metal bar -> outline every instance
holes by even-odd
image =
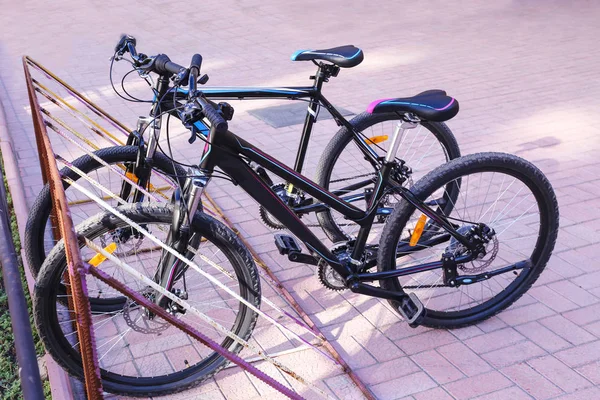
[[[75,206],[93,203],[93,200],[87,199],[82,199],[80,200],[74,200],[69,202],[68,205],[71,206]],[[155,192],[163,192],[163,191],[171,188],[170,186],[168,187],[161,187],[155,190]],[[103,196],[102,199],[104,200],[108,200],[112,196]]]
[[[268,354],[273,358],[279,357],[285,355],[292,354],[303,351],[312,349],[312,347],[304,345],[285,350],[282,350],[274,353]],[[249,358],[244,361],[251,363],[262,361],[265,360],[261,357],[257,356],[255,357]],[[231,364],[222,369],[227,369],[235,367],[235,365]]]
[[[106,137],[110,138],[114,145],[124,145],[121,141],[85,114],[77,109],[55,93],[34,79],[34,83],[39,87],[35,90],[40,94],[54,104],[65,111],[73,117],[77,119],[91,131],[99,136],[106,138]]]
[[[301,308],[291,295],[283,286],[264,262],[258,256],[250,246],[248,246],[256,261],[266,273],[267,277],[274,288],[277,291],[288,301],[312,331],[317,332],[319,336],[323,341],[323,345],[327,350],[361,390],[368,399],[374,399],[374,397],[343,360],[334,348],[329,344],[309,317]],[[24,56],[24,61],[64,87],[70,94],[97,115],[107,120],[114,126],[127,136],[131,131],[127,127],[115,119],[69,85],[45,68],[30,58]],[[216,212],[233,230],[237,232],[235,228],[212,199],[209,198],[211,205],[215,208]],[[43,174],[46,174],[43,161],[42,163]],[[249,244],[243,239],[242,239],[247,246]],[[34,93],[30,93],[30,101],[33,94]],[[36,120],[34,117],[34,125],[36,125]],[[38,148],[43,147],[38,143]],[[26,69],[26,76],[29,74]],[[40,152],[40,158],[42,158],[41,151]],[[35,139],[38,140],[38,134]]]
[[[43,400],[44,396],[30,322],[27,302],[24,294],[16,252],[12,238],[12,233],[10,228],[9,211],[3,179],[3,172],[0,167],[0,214],[0,261],[5,289],[7,295],[17,361],[22,393],[25,400]]]
[[[103,201],[106,199],[115,199],[121,204],[125,204],[126,202],[99,183],[95,181],[82,171],[64,160],[61,160],[67,167],[97,188],[106,194],[106,196],[97,198]],[[265,297],[261,297],[262,301],[278,312],[288,317],[294,322],[302,327],[319,340],[319,342],[322,342],[322,338],[309,327]],[[211,266],[217,269],[231,279],[234,279],[229,273],[216,264],[211,264]],[[204,257],[198,254],[194,249],[190,248],[189,249],[192,253],[200,257]],[[72,184],[74,181],[68,178],[64,178],[67,183]],[[74,187],[79,190],[81,190],[77,183]],[[90,201],[96,202],[96,199],[90,197]],[[299,339],[301,342],[306,343],[303,339]],[[324,355],[329,358],[327,354],[320,352]],[[293,336],[298,339],[300,337]],[[162,248],[161,245],[157,248]],[[273,283],[272,281],[268,283]]]
[[[316,325],[304,311],[289,291],[285,288],[281,282],[264,262],[247,241],[239,232],[231,221],[225,216],[220,208],[212,198],[205,191],[205,197],[218,214],[222,216],[224,222],[237,234],[240,239],[249,250],[256,262],[266,273],[269,278],[274,282],[273,286],[277,292],[284,297],[308,326],[313,331],[317,333],[322,341],[322,345],[342,368],[343,370],[357,386],[368,400],[376,400],[376,398],[357,375],[343,359],[337,351],[327,340]]]
[[[41,71],[51,79],[63,86],[68,92],[92,111],[96,114],[111,122],[112,125],[121,130],[127,134],[131,132],[126,126],[99,107],[92,102],[83,95],[54,74],[28,56],[23,56],[24,63],[26,63]]]
[[[57,215],[60,234],[64,240],[71,289],[75,312],[77,319],[77,330],[80,346],[88,399],[95,400],[101,400],[103,391],[97,356],[95,352],[95,341],[92,323],[91,311],[84,278],[80,273],[84,266],[79,251],[78,241],[74,230],[63,186],[51,145],[36,96],[31,76],[28,68],[27,57],[23,57],[23,65],[34,125],[37,145],[40,156],[40,165],[45,172],[45,176],[50,186],[53,203],[53,208]]]

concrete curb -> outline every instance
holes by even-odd
[[[3,96],[0,96],[0,149],[4,164],[4,170],[10,193],[13,200],[13,205],[17,221],[21,243],[24,243],[24,234],[29,211],[27,205],[23,184],[19,172],[19,168],[14,150],[13,151],[12,139],[8,127],[1,98],[7,98],[4,88],[0,81],[0,86]],[[52,398],[59,399],[73,399],[73,394],[68,374],[47,354],[44,357],[50,383]],[[24,267],[29,292],[32,293],[34,288],[34,280],[30,272],[23,250],[21,250],[21,257]]]

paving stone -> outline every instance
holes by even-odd
[[[515,329],[532,341],[547,351],[552,352],[565,348],[571,347],[571,344],[542,325],[538,322],[535,321],[515,327]]]
[[[535,372],[531,367],[524,363],[520,363],[509,367],[504,368],[500,371],[507,376],[527,392],[537,399],[547,399],[558,396],[564,392],[543,376]]]
[[[600,385],[600,361],[597,361],[578,367],[575,370],[578,372],[591,382],[596,385]]]
[[[481,354],[482,353],[500,349],[525,339],[522,335],[512,328],[506,328],[501,330],[489,333],[466,340],[465,344],[471,348],[476,352]]]
[[[382,363],[378,363],[374,365],[356,370],[356,372],[359,376],[367,385],[371,386],[396,379],[420,371],[419,367],[408,357],[403,357]]]
[[[420,392],[430,389],[436,386],[436,383],[424,373],[418,371],[417,373],[393,380],[375,385],[371,388],[378,399],[394,399]]]
[[[214,178],[208,190],[268,264],[322,328],[327,337],[347,346],[347,357],[362,351],[371,364],[360,371],[391,363],[393,376],[387,381],[370,382],[382,399],[446,399],[452,394],[458,398],[505,399],[529,398],[525,391],[495,370],[506,364],[524,382],[536,382],[540,375],[568,393],[558,398],[600,398],[599,389],[584,384],[600,385],[597,344],[600,332],[600,293],[597,256],[600,252],[600,210],[597,168],[600,85],[595,84],[599,4],[552,2],[541,8],[530,2],[468,2],[462,7],[446,2],[402,4],[387,0],[373,4],[356,2],[350,7],[338,0],[319,3],[318,8],[292,2],[224,1],[203,3],[203,13],[212,17],[189,27],[190,35],[173,40],[170,24],[154,24],[156,3],[108,1],[92,8],[67,0],[45,7],[22,4],[4,8],[0,18],[4,38],[0,66],[0,93],[19,166],[13,174],[24,177],[25,203],[30,206],[42,185],[19,56],[29,53],[130,127],[138,115],[147,115],[147,104],[129,104],[114,96],[106,76],[106,59],[112,52],[111,47],[126,23],[138,39],[139,47],[150,54],[166,51],[174,61],[185,62],[193,52],[203,52],[203,70],[211,75],[210,85],[311,85],[307,78],[316,71],[312,63],[288,61],[295,49],[354,43],[365,50],[365,61],[357,68],[345,69],[323,89],[329,100],[352,113],[362,112],[375,98],[408,96],[430,88],[443,88],[461,102],[461,113],[449,122],[464,154],[485,150],[513,152],[534,162],[548,175],[559,197],[561,226],[555,253],[533,289],[511,308],[478,325],[448,332],[409,328],[384,302],[330,292],[318,284],[312,268],[290,263],[273,248],[272,233],[257,218],[257,204],[237,187]],[[307,104],[303,102],[231,100],[237,111],[230,127],[241,136],[281,160],[293,163]],[[171,398],[280,398],[249,378],[226,370],[209,383]],[[307,351],[280,357],[339,398],[359,398],[338,369]],[[338,128],[322,109],[308,149],[304,172],[314,178],[320,154]],[[186,132],[171,121],[174,154],[185,162],[197,162],[201,144],[188,145]],[[268,109],[277,118],[296,125],[275,129],[252,115]],[[181,346],[172,341],[163,345],[167,359],[179,362]],[[468,376],[440,387],[436,379],[450,379],[435,368]],[[56,151],[66,156],[81,155],[52,136]],[[420,15],[419,21],[404,20],[406,29],[396,29],[399,15]],[[147,95],[145,83],[131,81],[133,93]],[[310,390],[293,384],[304,397],[316,398]],[[278,347],[278,338],[263,341],[266,347]],[[340,24],[358,17],[368,24]],[[514,366],[525,357],[530,368]],[[406,354],[421,361],[423,369],[410,360]],[[139,343],[139,355],[151,358]],[[211,37],[199,47],[198,37]],[[324,238],[322,230],[314,228],[315,235]],[[258,331],[267,328],[261,318]],[[228,20],[226,29],[216,21]],[[64,26],[64,20],[81,21]],[[225,384],[223,393],[216,384]],[[85,57],[72,57],[85,51]]]
[[[512,384],[509,380],[500,373],[496,371],[492,371],[487,373],[472,377],[467,378],[454,382],[445,385],[446,390],[457,399],[469,399],[474,397],[492,392],[511,386]]]
[[[484,360],[462,343],[454,343],[449,345],[443,346],[438,348],[437,351],[469,377],[489,371],[493,368]]]
[[[571,349],[563,350],[555,354],[555,356],[566,364],[571,367],[579,366],[600,359],[600,341],[584,344]]]
[[[406,354],[412,354],[431,349],[454,342],[457,340],[456,338],[446,331],[440,330],[435,330],[433,331],[425,332],[416,336],[396,341],[396,343]]]
[[[596,338],[593,335],[573,323],[562,316],[559,315],[540,320],[540,323],[569,342],[576,345],[592,341]]]
[[[508,388],[503,389],[487,394],[474,398],[477,400],[503,400],[507,399],[516,400],[530,400],[531,396],[517,386],[513,386]]]
[[[463,378],[464,376],[459,370],[435,351],[431,350],[416,354],[410,357],[415,362],[430,376],[439,384],[443,384]]]
[[[511,345],[509,348],[496,350],[482,355],[481,357],[493,366],[497,368],[501,368],[510,365],[527,360],[540,355],[545,354],[544,350],[530,341],[525,341]]]
[[[591,383],[580,375],[552,356],[546,356],[535,359],[529,360],[528,364],[534,368],[538,372],[544,376],[556,385],[566,392],[573,392],[592,385]]]

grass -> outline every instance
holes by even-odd
[[[4,288],[1,273],[0,276],[0,400],[23,399],[20,383],[12,330],[7,298]],[[27,288],[22,262],[19,255],[18,260],[21,273],[21,279],[29,309],[30,323],[32,327],[34,342],[38,356],[42,356],[45,352],[34,325],[33,320],[31,297]],[[12,199],[8,190],[8,186],[5,177],[4,182],[7,193],[7,200],[10,213],[10,222],[13,242],[18,256],[20,253],[21,247],[16,218],[13,207]],[[45,399],[51,399],[49,380],[43,382]]]

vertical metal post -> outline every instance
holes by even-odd
[[[86,288],[85,275],[80,274],[84,267],[79,250],[78,241],[73,226],[61,178],[56,163],[56,159],[47,133],[46,128],[36,96],[31,76],[28,69],[26,57],[23,57],[23,63],[33,122],[43,175],[50,186],[53,203],[53,209],[56,214],[61,237],[64,239],[71,291],[77,324],[77,332],[80,345],[80,353],[82,358],[87,396],[90,400],[102,399],[102,387],[94,338],[92,316]]]
[[[43,390],[31,328],[27,303],[23,290],[17,257],[12,238],[12,233],[10,228],[9,211],[4,184],[0,182],[0,265],[2,270],[4,285],[6,290],[16,353],[22,392],[25,400],[44,400]],[[3,181],[3,171],[0,170],[0,181]]]

